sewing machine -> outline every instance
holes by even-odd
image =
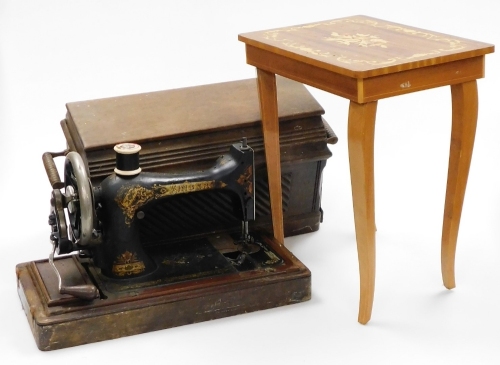
[[[81,156],[73,150],[65,155],[64,178],[62,182],[51,153],[44,154],[43,160],[52,188],[49,221],[51,229],[50,240],[53,248],[48,259],[17,265],[19,293],[38,346],[43,350],[50,350],[160,329],[304,301],[310,298],[310,271],[284,248],[262,233],[249,231],[249,222],[255,218],[255,193],[254,152],[245,139],[228,147],[229,151],[218,158],[209,169],[180,173],[142,172],[139,163],[139,144],[122,143],[115,146],[116,164],[114,172],[97,185],[92,185]],[[190,240],[144,245],[141,241],[140,224],[159,205],[182,204],[185,198],[196,194],[199,199],[216,193],[218,199],[229,201],[233,209],[232,214],[242,222],[240,232],[220,233]],[[157,224],[172,225],[176,221],[160,220]],[[192,209],[186,204],[186,215]],[[75,253],[68,256],[54,256]]]
[[[49,220],[51,251],[48,258],[17,265],[18,292],[38,347],[42,350],[50,350],[110,339],[306,301],[311,296],[311,275],[308,269],[284,247],[272,239],[266,164],[264,160],[262,133],[255,78],[186,88],[68,103],[66,118],[60,123],[68,146],[64,151],[44,153],[43,162],[52,188]],[[327,143],[336,143],[336,136],[320,115],[325,112],[303,85],[283,78],[276,78],[280,99],[280,128],[284,222],[286,236],[318,230],[323,214],[321,207],[321,175],[330,154]],[[64,172],[61,179],[54,161],[64,158]],[[127,136],[136,143],[123,143]]]

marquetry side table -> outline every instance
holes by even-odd
[[[360,298],[358,322],[365,324],[370,320],[373,302],[375,277],[374,163],[374,131],[377,103],[380,99],[447,85],[451,85],[452,103],[452,130],[442,238],[442,275],[444,284],[449,290],[455,286],[454,265],[458,230],[475,135],[478,108],[477,79],[484,77],[485,55],[494,52],[493,45],[429,31],[364,16],[355,16],[302,25],[240,34],[238,39],[246,44],[247,63],[256,67],[264,135],[265,150],[270,190],[274,236],[279,242],[284,243],[282,206],[279,138],[275,74],[298,81],[349,99],[348,134],[349,159],[360,276]]]

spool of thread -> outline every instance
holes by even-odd
[[[141,146],[137,144],[133,143],[122,143],[114,146],[114,149],[116,153],[116,166],[114,170],[117,175],[127,176],[131,176],[139,174],[141,172],[141,168],[139,166],[139,151],[141,150]]]

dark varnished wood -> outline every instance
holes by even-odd
[[[89,151],[100,150],[105,147],[132,140],[139,143],[161,141],[195,134],[200,135],[216,131],[220,132],[237,128],[242,129],[261,122],[256,79],[251,79],[241,80],[146,93],[67,103],[67,118],[70,135],[78,151]],[[280,104],[278,115],[281,121],[304,118],[323,114],[324,110],[319,104],[301,84],[282,78],[277,79]]]
[[[272,270],[260,270],[228,274],[202,279],[127,292],[123,294],[110,295],[105,299],[98,299],[87,303],[55,294],[57,282],[51,272],[40,269],[47,265],[47,260],[19,264],[16,268],[19,295],[39,350],[53,350],[116,338],[220,318],[306,301],[310,299],[311,290],[310,271],[289,252],[275,241],[265,240],[286,263]],[[75,261],[71,256],[57,261]],[[75,276],[81,271],[77,267]]]

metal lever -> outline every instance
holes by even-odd
[[[56,248],[56,243],[53,239],[51,241],[53,248],[49,256],[49,263],[55,272],[58,279],[58,288],[60,294],[66,294],[71,295],[78,298],[86,300],[91,300],[99,298],[99,292],[97,288],[93,285],[84,285],[68,286],[64,286],[62,282],[62,278],[58,270],[55,265],[54,260],[54,256]]]

